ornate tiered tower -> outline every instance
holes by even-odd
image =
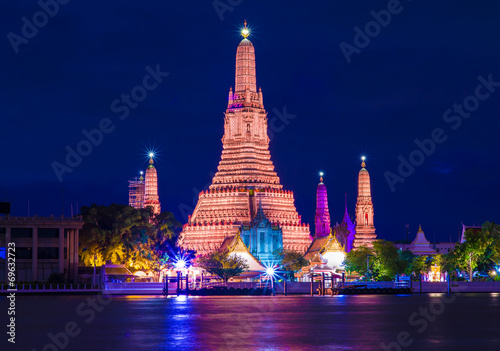
[[[155,215],[160,214],[161,210],[158,193],[158,187],[157,172],[153,164],[153,156],[155,156],[151,153],[148,155],[150,156],[149,165],[146,171],[145,180],[144,203],[144,208],[149,206],[153,207],[153,212]]]
[[[244,225],[249,225],[257,213],[260,203],[267,219],[274,225],[279,225],[283,234],[283,249],[305,252],[311,241],[309,226],[302,223],[294,204],[294,194],[283,189],[270,158],[269,143],[267,132],[267,114],[264,108],[262,91],[256,87],[255,53],[253,44],[248,40],[249,30],[246,26],[242,31],[243,39],[238,46],[236,56],[235,91],[230,88],[224,122],[223,149],[218,169],[208,190],[201,192],[195,210],[184,226],[178,243],[185,250],[196,250],[199,255],[218,249],[226,237],[237,234]]]
[[[355,212],[356,212],[356,233],[353,248],[357,248],[364,245],[372,248],[372,243],[376,237],[374,223],[374,212],[371,194],[370,176],[366,169],[365,158],[363,155],[362,160],[361,168],[358,178],[358,195]]]
[[[328,236],[330,233],[330,217],[328,204],[327,191],[326,185],[323,182],[323,172],[320,172],[320,183],[318,184],[316,198],[316,203],[315,226],[315,237],[319,237]]]

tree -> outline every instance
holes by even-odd
[[[469,281],[472,282],[474,272],[478,267],[481,264],[489,260],[489,253],[491,253],[491,246],[494,242],[494,238],[488,232],[482,231],[480,232],[471,230],[467,230],[465,234],[466,242],[457,244],[451,255],[454,263],[461,269],[469,274]]]
[[[112,204],[108,206],[98,206],[94,204],[90,207],[82,207],[82,213],[85,223],[80,233],[80,248],[81,262],[87,266],[92,266],[102,265],[108,260],[115,264],[124,264],[133,269],[150,269],[157,275],[168,259],[168,253],[171,247],[175,246],[180,225],[171,212],[163,212],[153,218],[153,214],[150,208],[142,209],[137,209],[124,205]]]
[[[415,256],[412,261],[412,270],[417,275],[429,272],[430,268],[430,262],[431,262],[428,258],[428,256]]]
[[[483,224],[483,234],[491,238],[491,243],[488,248],[488,253],[487,255],[489,259],[492,266],[490,269],[498,270],[500,267],[500,226],[493,223],[487,222]]]
[[[380,280],[391,280],[398,274],[402,274],[406,270],[410,263],[406,260],[402,260],[399,253],[397,248],[395,247],[393,243],[385,240],[376,240],[373,242],[373,246],[375,257],[374,267],[378,274]]]
[[[375,255],[372,249],[365,246],[362,246],[358,248],[347,253],[344,263],[343,263],[347,272],[350,273],[356,272],[361,275],[366,277],[369,273],[369,269],[373,271],[373,260],[370,260],[369,257]]]
[[[227,251],[223,252],[218,251],[214,251],[206,255],[198,258],[198,264],[210,273],[219,277],[226,282],[232,277],[237,276],[249,268],[247,261],[239,256],[230,254]]]
[[[397,269],[403,271],[401,272],[407,275],[411,275],[413,271],[413,261],[415,257],[415,255],[409,250],[398,250],[399,258],[399,263],[400,267]]]
[[[303,267],[307,266],[310,263],[305,259],[303,254],[299,252],[291,250],[282,250],[274,253],[275,259],[279,262],[280,270],[286,271],[289,279],[293,281],[294,279],[294,273],[298,271]]]

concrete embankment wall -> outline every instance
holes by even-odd
[[[481,292],[500,292],[500,282],[451,282],[450,284],[451,292],[462,292],[466,293]],[[445,282],[434,283],[428,282],[422,282],[422,292],[427,293],[438,293],[447,292],[447,283]],[[414,293],[419,292],[419,282],[413,282]]]
[[[164,283],[106,283],[105,294],[119,294],[158,295],[162,294]],[[451,282],[451,292],[458,292],[469,293],[480,292],[500,292],[500,282]],[[310,294],[310,282],[287,282],[287,294]],[[447,282],[434,283],[428,282],[422,282],[422,293],[447,293]],[[226,287],[230,288],[241,289],[246,288],[251,289],[256,287],[257,283],[233,283],[229,282]],[[367,284],[367,288],[394,288],[394,282],[376,282]],[[277,294],[283,294],[284,290],[284,284],[276,282],[275,285],[275,290]],[[420,292],[419,282],[413,282],[412,285],[414,294]],[[174,282],[169,285],[169,294],[176,294],[176,285]],[[315,282],[313,286],[314,293],[317,293],[319,286],[319,282]],[[347,282],[346,285],[351,285]]]

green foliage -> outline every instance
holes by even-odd
[[[375,240],[373,243],[373,247],[375,255],[374,260],[374,267],[375,271],[379,277],[379,280],[391,280],[398,274],[402,274],[410,267],[411,261],[408,260],[407,253],[403,257],[401,252],[394,245],[394,243],[384,240]]]
[[[413,271],[416,275],[428,273],[430,269],[431,261],[428,256],[415,256],[412,261],[411,268],[412,266],[412,273]]]
[[[94,204],[90,207],[82,207],[82,213],[85,224],[80,232],[80,260],[84,266],[99,266],[110,260],[114,264],[124,264],[133,269],[149,269],[158,272],[168,259],[169,247],[174,246],[178,235],[177,230],[181,225],[170,212],[163,212],[153,219],[151,209],[136,209],[126,205],[112,204],[108,206],[98,206]]]
[[[473,281],[473,274],[476,269],[488,270],[492,263],[500,259],[497,255],[499,250],[498,246],[500,241],[500,227],[492,223],[486,222],[483,226],[482,232],[478,232],[473,230],[467,230],[465,234],[465,242],[457,244],[454,250],[450,255],[453,265],[457,266],[460,270],[467,272],[469,276],[469,281]]]
[[[308,266],[309,262],[305,259],[303,254],[299,252],[291,250],[284,250],[273,253],[277,262],[279,262],[280,270],[287,271],[288,278],[293,281],[294,279],[294,273],[300,271],[302,267]]]
[[[367,263],[373,273],[373,260],[367,258],[374,255],[374,253],[372,249],[365,246],[362,246],[357,249],[353,250],[346,254],[346,257],[344,263],[345,268],[348,273],[353,273],[355,272],[361,275],[366,277],[368,272]]]
[[[227,252],[214,251],[206,255],[198,258],[198,264],[210,273],[219,277],[225,281],[223,282],[227,282],[229,278],[240,275],[243,272],[249,268],[247,261],[240,257],[236,255],[231,255]]]

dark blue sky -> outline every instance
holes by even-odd
[[[318,170],[324,170],[333,222],[342,220],[344,193],[348,194],[349,212],[354,213],[360,155],[366,154],[372,185],[376,227],[379,237],[393,240],[406,238],[405,224],[409,223],[412,238],[421,222],[428,239],[456,240],[461,221],[468,224],[499,220],[500,199],[498,149],[500,87],[479,88],[483,101],[474,97],[480,76],[500,82],[500,3],[495,1],[465,2],[402,1],[387,25],[347,61],[340,48],[342,42],[354,46],[355,26],[364,31],[376,12],[387,9],[387,1],[323,2],[218,1],[222,4],[237,3],[219,17],[212,1],[141,2],[135,1],[69,1],[45,22],[37,2],[7,0],[0,3],[1,55],[0,199],[12,201],[12,215],[27,215],[29,199],[32,215],[60,215],[63,202],[65,215],[70,215],[70,206],[128,202],[127,180],[146,167],[145,151],[150,147],[158,150],[159,191],[163,209],[172,211],[184,223],[183,213],[193,208],[198,192],[208,185],[220,159],[223,118],[229,86],[234,86],[235,51],[240,40],[238,29],[246,18],[253,31],[251,38],[256,50],[258,86],[262,87],[266,109],[279,130],[273,136],[270,148],[273,160],[285,189],[294,190],[297,208],[306,223],[313,223]],[[104,135],[101,143],[59,182],[52,167],[53,162],[65,163],[66,145],[75,148],[85,138],[81,130],[92,130],[108,117],[115,130]],[[388,171],[398,175],[399,155],[406,159],[417,147],[413,140],[430,138],[437,127],[447,136],[424,160],[414,159],[422,164],[391,189],[385,177]],[[111,109],[112,102],[141,84],[149,66],[169,73],[125,119]],[[41,28],[29,38],[22,38],[23,16],[32,22],[34,16]],[[452,112],[443,117],[456,104],[463,104],[465,99],[471,114]],[[276,113],[285,110],[295,117],[282,124]],[[15,54],[12,37],[18,41]],[[369,24],[368,30],[377,31],[377,27]]]

